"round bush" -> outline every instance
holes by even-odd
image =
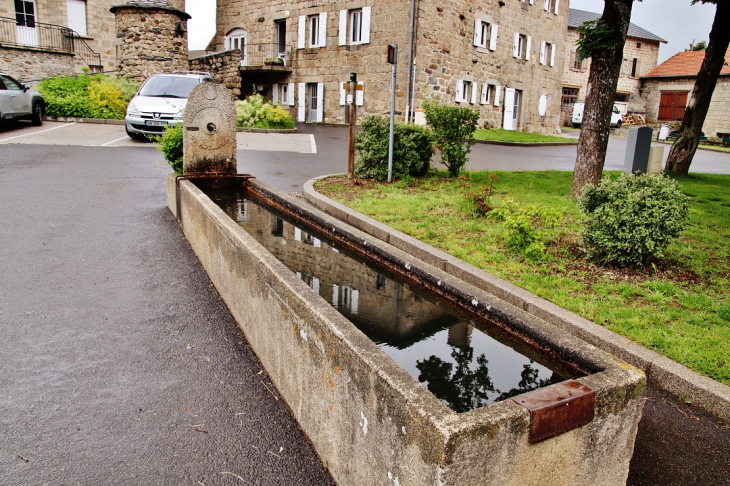
[[[616,180],[605,177],[598,186],[587,185],[579,201],[579,206],[584,215],[582,221],[584,226],[582,233],[584,246],[590,258],[606,263],[611,263],[621,266],[643,266],[651,257],[662,258],[664,249],[687,227],[689,216],[689,198],[681,193],[675,181],[660,175],[630,175],[623,174]]]

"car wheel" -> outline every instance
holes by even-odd
[[[581,123],[572,123],[573,127],[578,129],[581,128]]]
[[[130,132],[126,126],[126,123],[125,125],[125,130],[128,136],[133,139],[136,140],[143,140],[145,137],[143,135],[136,133]]]
[[[616,128],[619,129],[620,129],[622,125],[622,121],[620,119],[618,122],[617,120]]]
[[[41,126],[43,122],[43,118],[44,112],[43,104],[40,102],[36,102],[33,106],[32,116],[31,120],[33,125],[37,126]]]

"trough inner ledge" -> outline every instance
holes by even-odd
[[[577,484],[591,481],[600,484],[625,484],[645,391],[645,376],[638,370],[557,329],[538,318],[332,218],[300,200],[280,193],[252,178],[240,177],[188,180],[173,176],[168,179],[168,202],[190,244],[279,391],[339,484]],[[453,342],[464,339],[470,325],[484,330],[498,341],[517,348],[537,364],[549,366],[544,385],[555,375],[572,379],[509,398],[497,395],[460,414],[431,393],[397,363],[316,292],[310,276],[294,274],[236,222],[252,213],[253,200],[264,201],[284,220],[295,221],[301,239],[315,235],[331,240],[332,247],[354,252],[393,285],[396,281],[424,296],[438,298],[437,310],[446,308],[457,316],[460,328],[454,330]],[[247,198],[217,205],[200,188],[210,193],[246,191]],[[343,302],[343,289],[337,288],[337,303],[353,305],[353,295]],[[264,230],[271,232],[278,223],[271,219]]]

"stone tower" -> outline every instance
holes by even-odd
[[[117,38],[120,56],[118,71],[121,76],[127,76],[135,80],[142,81],[152,74],[159,72],[169,72],[188,69],[187,20],[191,18],[189,14],[176,8],[169,0],[131,0],[124,4],[114,6],[109,10],[115,15]]]

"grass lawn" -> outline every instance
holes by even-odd
[[[354,185],[342,177],[319,181],[316,187],[318,191],[359,211],[502,278],[669,357],[705,375],[730,385],[730,175],[694,175],[678,181],[682,191],[691,198],[691,223],[681,237],[670,245],[663,260],[639,270],[606,267],[590,262],[581,250],[577,206],[568,196],[572,172],[545,171],[541,172],[498,172],[492,202],[498,206],[503,198],[510,197],[521,203],[537,203],[559,210],[564,216],[562,223],[548,233],[546,257],[540,261],[526,259],[506,248],[504,223],[489,216],[480,217],[473,214],[460,183],[441,172],[420,179],[389,184],[366,181]],[[488,172],[468,173],[472,191],[487,183]]]
[[[477,140],[500,141],[526,143],[551,142],[578,142],[574,139],[554,136],[549,136],[532,133],[500,129],[477,129],[474,134],[474,138]]]

